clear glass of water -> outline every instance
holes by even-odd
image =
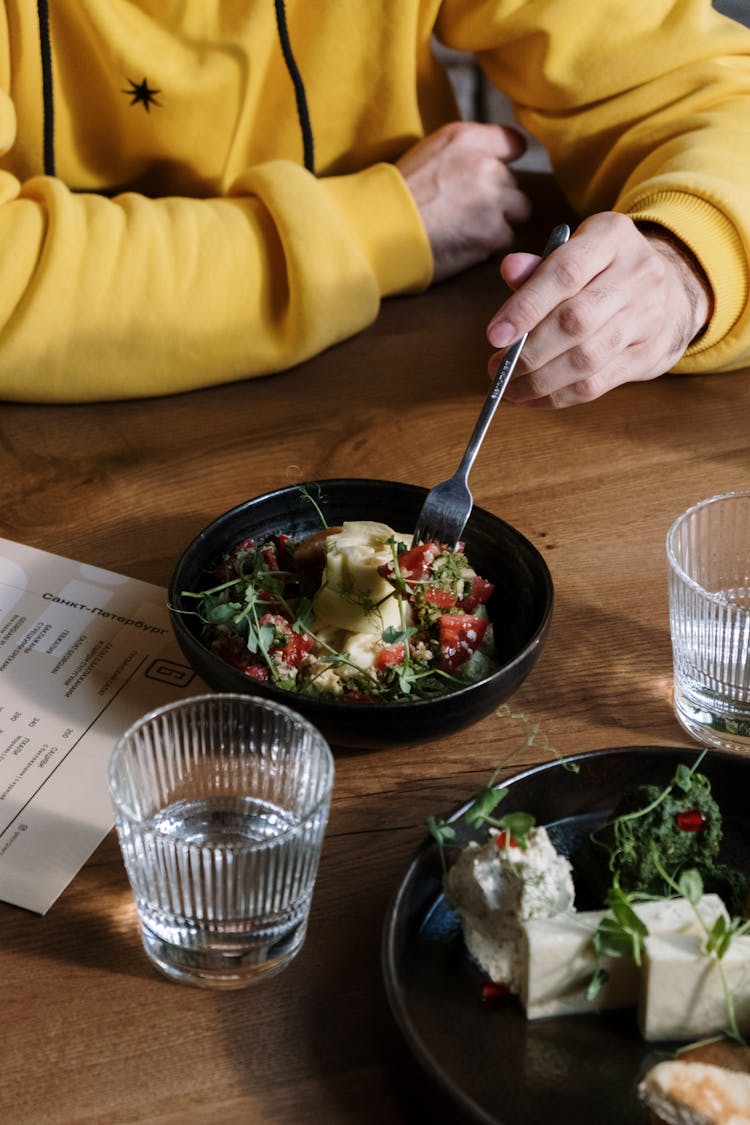
[[[251,696],[218,693],[190,698],[163,707],[142,717],[117,741],[109,764],[109,781],[121,851],[136,903],[145,951],[155,966],[172,979],[212,988],[238,988],[285,968],[303,944],[328,815],[334,776],[333,758],[327,742],[313,725],[289,708]]]
[[[750,490],[715,496],[696,504],[677,518],[668,533],[670,625],[674,660],[674,707],[679,722],[694,738],[707,745],[729,749],[750,748]]]

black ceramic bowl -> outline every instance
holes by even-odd
[[[496,586],[487,608],[493,623],[499,669],[487,678],[437,698],[407,702],[373,703],[340,702],[293,693],[250,679],[212,653],[200,640],[201,623],[194,614],[180,612],[194,607],[181,593],[201,591],[213,584],[212,569],[218,558],[246,536],[262,540],[282,531],[300,539],[321,528],[320,519],[313,505],[303,497],[303,488],[317,499],[329,526],[348,520],[372,520],[387,524],[398,532],[411,532],[427,490],[407,484],[367,479],[334,479],[283,488],[248,501],[218,517],[187,547],[176,567],[169,590],[170,617],[176,638],[188,661],[213,690],[256,694],[288,704],[313,722],[334,746],[370,749],[437,739],[483,718],[511,696],[523,682],[539,655],[552,616],[553,588],[550,573],[539,551],[513,527],[481,508],[474,508],[464,534],[466,555],[476,572]]]

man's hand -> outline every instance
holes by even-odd
[[[506,250],[512,245],[513,225],[526,221],[532,212],[528,199],[519,189],[507,163],[521,156],[525,149],[525,141],[515,130],[497,125],[468,122],[449,123],[418,142],[396,162],[417,204],[432,247],[434,263],[434,280],[442,280],[484,260],[494,253]]]
[[[528,331],[529,337],[505,397],[511,401],[546,407],[560,407],[588,401],[625,382],[652,379],[668,371],[705,326],[712,312],[712,294],[705,276],[689,251],[663,228],[651,226],[642,233],[628,217],[615,213],[600,213],[583,222],[571,239],[541,264],[537,255],[510,253],[501,264],[502,277],[515,292],[492,318],[486,333],[491,345],[502,349]],[[503,353],[492,356],[488,369],[494,376]]]

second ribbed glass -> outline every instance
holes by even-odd
[[[317,729],[291,709],[249,695],[216,694],[190,698],[145,715],[120,738],[110,760],[109,779],[121,849],[138,910],[144,947],[153,964],[172,979],[214,988],[237,988],[285,967],[302,947],[329,809],[334,772],[331,750]]]
[[[750,748],[750,491],[738,491],[709,498],[688,509],[673,524],[667,536],[669,579],[670,623],[674,663],[674,707],[679,722],[695,738],[708,745],[731,749]]]

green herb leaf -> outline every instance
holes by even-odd
[[[703,894],[703,881],[699,872],[695,869],[690,869],[685,871],[679,876],[678,883],[679,893],[693,905],[697,905]]]
[[[426,821],[427,827],[430,833],[437,842],[441,846],[448,842],[452,841],[456,836],[455,828],[443,819],[437,818],[433,816],[429,816]]]
[[[387,644],[392,644],[404,642],[418,631],[413,627],[408,627],[405,629],[401,629],[394,626],[389,626],[382,632],[382,640]]]
[[[609,977],[609,973],[601,966],[597,966],[587,988],[586,996],[588,1001],[593,1001],[598,994],[602,986]]]
[[[732,929],[724,917],[720,915],[716,920],[708,934],[706,941],[706,952],[709,954],[714,953],[719,960],[725,955],[733,937],[733,933]]]
[[[464,815],[464,819],[468,825],[480,826],[489,818],[494,810],[507,794],[507,788],[497,789],[490,786],[485,786],[479,792],[478,796]]]
[[[676,769],[672,784],[684,792],[688,792],[691,788],[693,783],[693,769],[687,766],[683,763],[679,763]]]
[[[529,832],[535,825],[535,816],[524,812],[509,813],[504,815],[499,822],[521,848],[525,849],[527,845]]]
[[[612,957],[633,956],[633,937],[627,930],[623,929],[615,919],[606,915],[601,921],[593,936],[594,947],[598,953]]]

